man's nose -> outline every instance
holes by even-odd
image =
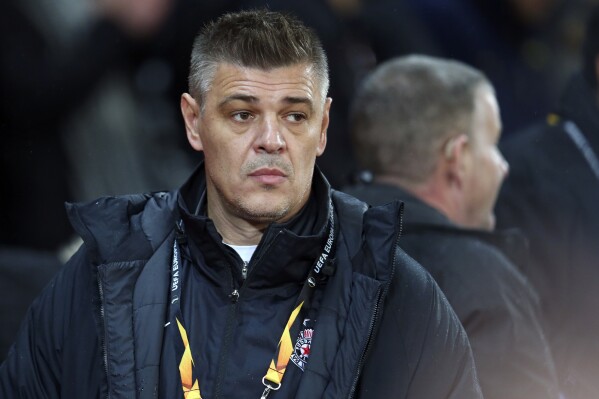
[[[265,115],[262,120],[262,122],[259,126],[259,131],[257,134],[255,145],[257,152],[274,153],[278,153],[286,148],[286,143],[282,135],[280,122],[276,116],[269,116]]]

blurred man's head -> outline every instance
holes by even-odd
[[[381,65],[364,81],[357,94],[351,111],[353,141],[359,163],[383,180],[395,182],[446,214],[453,222],[465,227],[490,229],[494,227],[493,209],[499,187],[507,172],[507,165],[497,148],[501,127],[497,103],[492,86],[485,76],[477,70],[459,62],[422,56],[410,56],[391,60]]]
[[[259,226],[287,220],[298,212],[308,199],[316,157],[322,154],[326,145],[326,133],[331,100],[327,97],[328,77],[326,56],[316,35],[294,18],[270,11],[248,11],[226,15],[206,26],[194,43],[189,79],[190,93],[182,96],[181,105],[189,141],[193,148],[204,153],[207,186],[209,215],[226,220],[239,219]]]

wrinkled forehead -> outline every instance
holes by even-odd
[[[315,104],[323,102],[321,83],[312,65],[305,63],[266,69],[260,68],[236,65],[231,63],[218,63],[209,90],[215,97],[220,98],[234,97],[254,102],[267,101],[279,101],[283,99],[303,99]]]

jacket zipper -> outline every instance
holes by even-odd
[[[403,229],[403,205],[400,209],[400,222],[399,229],[394,244],[394,251],[391,274],[389,278],[389,283],[384,287],[378,289],[376,302],[373,311],[373,315],[370,322],[368,333],[368,337],[363,349],[361,355],[354,373],[354,379],[347,399],[351,399],[354,397],[356,389],[360,376],[363,365],[369,353],[378,322],[380,305],[388,290],[394,276],[395,272],[397,258],[396,256],[396,252]]]
[[[381,300],[383,297],[383,288],[379,288],[377,294],[377,300],[375,306],[373,310],[373,315],[370,322],[368,333],[368,337],[363,349],[359,360],[354,373],[354,377],[348,398],[348,399],[352,399],[354,396],[358,381],[360,377],[362,367],[365,360],[369,352],[376,325],[378,320],[379,311]]]
[[[256,267],[264,257],[269,251],[276,239],[282,234],[282,230],[279,230],[275,236],[270,241],[267,247],[262,250],[259,258],[254,261],[253,266],[251,270],[249,270],[249,262],[244,262],[242,269],[242,273],[243,281],[242,285],[239,290],[239,295],[246,285],[246,281],[252,274]],[[243,275],[245,270],[245,276]]]
[[[241,270],[243,283],[247,279],[248,269],[248,263],[247,261],[243,261],[242,269]],[[233,303],[236,303],[239,299],[240,294],[238,289],[237,288],[233,288],[233,290],[230,296]],[[232,285],[234,285],[233,282]]]
[[[242,278],[245,283],[246,277],[247,279],[248,269],[248,263],[247,261],[243,261],[243,264],[241,272],[242,274]]]
[[[215,387],[215,399],[219,399],[221,392],[221,386],[223,379],[223,368],[229,351],[230,339],[234,316],[236,312],[240,295],[240,291],[242,291],[246,284],[248,274],[251,275],[251,271],[248,272],[248,262],[243,261],[242,272],[243,281],[242,285],[239,289],[235,288],[235,282],[233,275],[232,268],[229,269],[231,278],[230,282],[233,289],[230,297],[232,302],[225,332],[225,336],[222,354],[221,358],[219,360],[219,374],[217,377]],[[270,248],[275,239],[281,232],[280,230],[275,237],[271,240],[269,245],[262,251],[262,255],[254,263],[253,270]]]
[[[106,376],[107,385],[107,389],[106,398],[109,399],[110,397],[110,388],[108,368],[107,361],[108,356],[107,351],[106,341],[105,334],[106,336],[105,325],[105,319],[104,298],[103,289],[101,281],[99,272],[98,271],[97,281],[99,290],[100,302],[100,315],[102,326],[103,332],[100,337],[100,342],[102,351],[104,371]]]
[[[232,290],[231,294],[229,296],[232,301],[227,320],[224,337],[221,357],[219,358],[217,378],[216,376],[214,395],[215,399],[219,398],[221,394],[221,385],[223,380],[224,366],[228,355],[235,315],[237,311],[238,301],[240,296],[239,291],[235,286],[235,280],[233,276],[233,272],[231,267],[229,267],[229,271],[230,283]]]

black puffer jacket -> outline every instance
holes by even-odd
[[[599,157],[599,100],[597,92],[579,75],[573,77],[563,94],[556,114],[507,140],[501,148],[510,166],[510,173],[500,193],[496,209],[498,225],[505,227],[519,227],[529,237],[532,260],[525,273],[539,293],[550,345],[553,351],[561,386],[567,398],[579,399],[596,398],[599,394],[599,296],[597,292],[599,277],[599,179],[581,152],[565,129],[575,126],[584,137],[595,157]]]
[[[558,389],[554,366],[547,342],[539,318],[538,298],[529,283],[517,268],[498,248],[504,249],[513,258],[524,258],[526,247],[513,235],[502,235],[460,228],[439,212],[398,187],[381,184],[354,186],[349,192],[357,197],[374,205],[382,204],[392,199],[402,200],[405,204],[404,231],[399,246],[430,272],[440,286],[465,328],[471,344],[483,394],[488,399],[522,398],[537,399],[558,398]]]
[[[0,370],[0,397],[15,398],[72,398],[76,397],[155,398],[160,391],[160,378],[170,371],[160,370],[167,309],[170,266],[175,222],[179,219],[178,194],[160,193],[118,198],[105,198],[85,205],[71,206],[69,215],[86,243],[32,306],[18,340]],[[366,205],[344,194],[331,191],[323,177],[316,172],[315,183],[327,187],[323,198],[317,198],[318,206],[325,210],[332,195],[339,226],[335,273],[329,277],[320,302],[309,361],[300,379],[296,393],[273,392],[270,397],[319,398],[481,398],[480,391],[467,338],[456,317],[431,277],[397,247],[401,224],[401,204],[366,210]],[[260,381],[234,393],[221,392],[220,397],[258,397],[262,390]],[[249,343],[244,352],[233,355],[243,358],[261,357]],[[180,379],[176,365],[169,379]],[[273,240],[286,240],[287,232]],[[263,326],[280,331],[283,326]],[[272,241],[278,246],[286,242]]]

